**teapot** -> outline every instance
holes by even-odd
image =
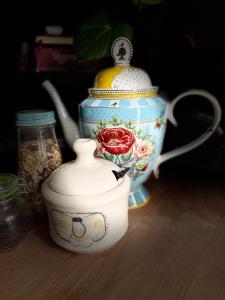
[[[218,101],[213,95],[206,91],[197,89],[185,91],[179,95],[171,102],[166,102],[162,97],[157,94],[158,87],[153,86],[150,77],[144,70],[130,65],[130,61],[133,53],[133,49],[130,41],[127,38],[121,37],[115,40],[111,49],[111,53],[114,60],[114,66],[100,71],[95,78],[93,88],[89,88],[89,96],[79,106],[79,126],[72,120],[61,100],[59,95],[53,85],[48,81],[43,81],[43,86],[48,92],[52,98],[59,116],[67,143],[72,147],[73,142],[80,136],[96,140],[98,146],[97,155],[113,162],[123,168],[129,168],[128,173],[131,179],[131,189],[129,197],[129,208],[136,208],[145,205],[150,199],[149,191],[143,185],[153,171],[157,178],[159,175],[159,166],[164,162],[177,156],[192,150],[204,143],[214,132],[217,128],[221,119],[221,109]],[[214,114],[214,118],[212,124],[204,133],[194,140],[186,145],[163,154],[161,152],[165,135],[167,120],[169,120],[174,126],[178,125],[173,113],[175,105],[182,99],[188,96],[199,96],[204,98],[210,102],[213,108]]]

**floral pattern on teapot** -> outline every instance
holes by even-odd
[[[101,156],[106,159],[112,161],[122,167],[130,167],[128,174],[135,180],[139,177],[145,175],[145,171],[148,169],[152,169],[155,155],[157,151],[157,146],[158,132],[165,124],[165,119],[161,116],[156,119],[152,122],[152,125],[144,126],[132,120],[125,121],[113,115],[107,123],[103,120],[96,122],[96,126],[93,126],[90,131],[90,127],[85,130],[90,132],[88,135],[92,138],[97,140],[98,144],[98,149],[97,156]],[[154,130],[156,134],[152,134]]]

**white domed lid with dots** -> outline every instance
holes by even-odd
[[[132,57],[133,51],[131,43],[127,38],[121,37],[115,40],[112,46],[111,51],[112,56],[114,60],[114,66],[101,71],[98,73],[95,79],[93,88],[89,89],[90,96],[98,97],[102,95],[124,95],[128,95],[132,96],[132,94],[139,95],[146,95],[157,92],[157,88],[152,86],[151,80],[148,74],[143,70],[139,68],[134,67],[130,65],[130,61]]]
[[[121,171],[117,165],[110,161],[99,158],[94,158],[94,153],[96,149],[96,142],[91,139],[79,139],[75,141],[73,146],[75,153],[76,151],[77,156],[76,160],[66,163],[62,165],[53,172],[47,180],[48,184],[48,188],[60,194],[73,196],[76,195],[91,195],[103,193],[108,191],[116,187],[122,183],[124,178],[116,175]]]

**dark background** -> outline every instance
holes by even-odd
[[[191,88],[205,89],[217,97],[223,110],[225,106],[224,78],[225,68],[225,36],[224,11],[221,1],[196,1],[192,0],[172,1],[166,0],[159,5],[151,5],[139,12],[132,2],[127,0],[117,1],[87,1],[59,2],[33,1],[16,4],[9,3],[2,11],[2,55],[0,141],[0,172],[16,172],[17,156],[16,152],[17,140],[15,122],[15,112],[19,110],[37,108],[55,109],[46,92],[41,87],[41,82],[45,79],[50,79],[57,88],[72,116],[78,121],[77,106],[87,95],[87,88],[92,86],[94,78],[98,70],[83,69],[75,72],[43,72],[37,73],[33,71],[21,72],[19,68],[21,42],[26,41],[33,42],[36,35],[44,33],[44,25],[58,24],[64,26],[64,33],[73,34],[81,23],[89,16],[99,11],[106,11],[112,21],[127,22],[131,24],[134,30],[134,36],[133,40],[134,52],[132,64],[146,70],[149,74],[154,85],[159,86],[159,93],[169,102],[181,92]],[[189,153],[165,163],[161,168],[161,174],[167,173],[176,176],[205,176],[209,178],[223,178],[225,174],[225,147],[224,130],[225,124],[223,118],[219,130],[203,145]],[[163,152],[183,145],[206,130],[212,120],[212,111],[210,105],[199,97],[186,98],[175,110],[179,126],[176,130],[169,123]],[[56,130],[63,149],[64,161],[73,158],[72,154],[63,141],[60,125],[57,123]],[[111,59],[106,64],[112,64]]]

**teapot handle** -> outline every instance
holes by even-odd
[[[192,150],[196,148],[206,141],[216,130],[220,122],[222,113],[221,108],[217,99],[213,95],[206,91],[202,90],[193,89],[182,93],[175,98],[172,102],[168,104],[167,108],[166,117],[174,126],[178,125],[173,113],[175,105],[183,98],[188,96],[195,95],[201,96],[207,99],[212,105],[214,112],[214,119],[212,125],[202,134],[191,142],[177,149],[170,151],[159,156],[155,163],[153,170],[155,177],[158,178],[159,176],[159,166],[164,162],[170,159],[183,154]]]

